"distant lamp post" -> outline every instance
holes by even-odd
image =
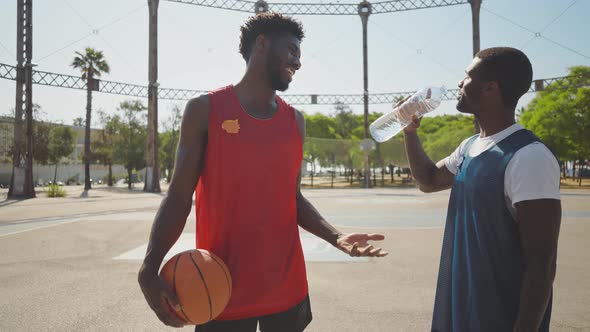
[[[370,140],[368,118],[369,108],[368,104],[369,100],[368,81],[368,50],[367,31],[368,19],[372,12],[372,8],[371,3],[367,1],[363,1],[358,6],[358,13],[361,18],[363,33],[363,90],[364,112],[364,141]],[[370,188],[370,180],[369,157],[369,149],[365,150],[364,173],[364,188]]]
[[[264,13],[269,11],[269,6],[267,2],[263,0],[260,0],[255,3],[255,13],[257,14]]]

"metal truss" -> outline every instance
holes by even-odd
[[[229,10],[253,13],[267,10],[290,15],[358,15],[358,3],[266,3],[267,8],[264,10],[256,7],[261,5],[260,3],[251,1],[233,0],[165,0],[167,1]],[[377,14],[420,9],[465,4],[469,3],[469,0],[394,0],[371,3],[372,9],[371,14]]]
[[[0,63],[0,78],[8,79],[12,80],[16,80],[17,71],[15,66],[8,65],[6,64]]]
[[[465,4],[469,3],[469,0],[432,0],[428,1],[418,0],[408,0],[406,1],[387,1],[371,3],[372,9],[372,14],[387,13],[420,9],[449,6],[456,5]]]
[[[333,105],[339,103],[351,105],[363,105],[363,94],[287,94],[280,96],[292,105]],[[84,90],[86,89],[86,82],[81,77],[41,71],[33,71],[33,84]],[[553,89],[564,89],[570,87],[590,86],[590,75],[582,76],[568,76],[534,80],[528,92],[536,92]],[[101,80],[98,85],[98,92],[145,98],[148,96],[148,86]],[[168,88],[158,88],[158,98],[169,100],[187,100],[207,92],[204,90],[176,89]],[[391,104],[400,98],[411,95],[414,91],[378,93],[369,95],[369,104]],[[16,74],[17,70],[15,66],[0,63],[0,78],[12,80],[16,80]],[[459,89],[449,89],[442,100],[457,100]]]
[[[316,104],[321,105],[333,105],[339,103],[350,105],[363,105],[363,94],[336,94],[314,95],[297,95],[281,95],[282,98],[289,103],[295,105],[312,105]],[[369,104],[391,104],[401,99],[411,95],[416,91],[408,91],[406,92],[399,92],[383,93],[369,94]],[[456,100],[459,90],[457,89],[451,89],[453,90],[448,90],[442,100]]]
[[[564,89],[572,87],[590,87],[590,75],[573,75],[575,76],[570,76],[551,78],[534,80],[528,92],[538,92],[543,90]]]
[[[107,93],[139,97],[146,98],[148,97],[148,86],[143,86],[118,82],[99,80],[99,87],[98,91]]]
[[[173,100],[187,100],[194,97],[207,93],[207,91],[201,90],[178,89],[164,88],[159,88],[158,91],[158,98],[162,99]]]
[[[76,76],[40,71],[33,71],[33,84],[86,90],[86,81],[80,77]],[[96,80],[99,82],[97,91],[106,93],[138,97],[147,98],[148,94],[148,87],[140,85],[111,81],[100,80]],[[158,97],[162,99],[175,100],[187,100],[196,95],[206,93],[206,91],[162,88],[158,90]],[[16,68],[15,67],[0,63],[0,78],[15,79]]]
[[[62,87],[76,89],[86,89],[86,81],[79,76],[74,76],[62,74],[40,71],[33,71],[33,84]]]

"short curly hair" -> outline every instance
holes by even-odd
[[[271,35],[273,37],[287,34],[291,34],[301,41],[304,37],[304,31],[301,23],[291,17],[278,13],[267,12],[258,14],[249,18],[240,28],[241,33],[239,51],[246,62],[249,59],[253,46],[258,35],[263,34]]]
[[[527,56],[521,51],[517,49],[509,47],[494,47],[479,51],[476,55],[477,58],[481,59],[480,72],[482,79],[489,81],[497,81],[504,103],[512,109],[516,108],[518,101],[529,89],[531,85],[533,73],[532,66]]]

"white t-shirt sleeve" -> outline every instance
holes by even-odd
[[[459,168],[459,164],[463,158],[465,145],[471,137],[464,140],[455,150],[455,151],[445,158],[439,161],[436,165],[440,168],[443,164],[454,176],[458,173]]]
[[[509,200],[512,207],[517,203],[522,201],[540,199],[555,199],[560,200],[560,170],[559,165],[555,157],[545,145],[536,142],[522,148],[514,154],[507,166],[505,174],[505,193]]]

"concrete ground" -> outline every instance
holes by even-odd
[[[67,187],[68,198],[47,198],[41,195],[35,200],[17,201],[5,200],[5,190],[0,193],[0,331],[193,331],[190,327],[176,329],[164,327],[147,306],[136,282],[136,274],[154,215],[163,196],[118,188],[110,190],[101,185],[84,197],[80,197],[81,187]],[[314,319],[307,331],[316,332],[347,331],[428,331],[430,326],[445,212],[449,191],[426,195],[414,189],[336,189],[332,190],[305,190],[304,195],[310,199],[324,216],[344,232],[379,232],[385,234],[386,240],[379,244],[391,254],[381,259],[352,259],[318,245],[305,233],[302,238],[307,261],[310,290]],[[563,214],[552,324],[552,331],[590,331],[590,190],[562,190]],[[190,241],[195,230],[194,216],[190,216],[184,232]]]

